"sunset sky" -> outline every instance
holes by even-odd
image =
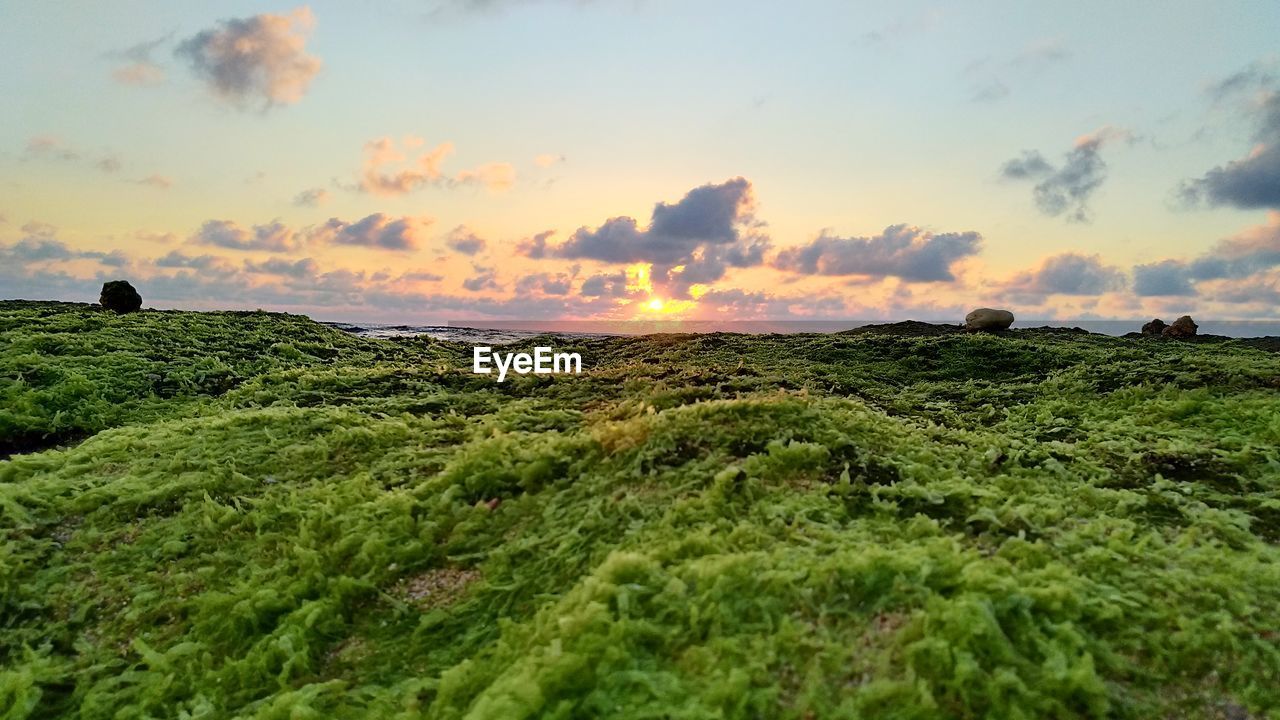
[[[1143,318],[1188,313],[1223,319],[1277,319],[1280,310],[1280,2],[867,3],[807,0],[792,3],[695,0],[477,0],[286,4],[193,2],[38,3],[3,0],[0,57],[0,298],[95,300],[103,280],[128,278],[152,307],[285,310],[335,320],[427,323],[474,318],[959,319],[974,306],[1010,307],[1021,319]]]

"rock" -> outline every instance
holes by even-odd
[[[967,314],[965,318],[965,329],[971,331],[995,331],[1008,329],[1014,320],[1014,315],[1009,311],[1000,309],[978,308]]]
[[[1188,338],[1196,336],[1198,327],[1190,316],[1181,316],[1169,326],[1162,331],[1163,336],[1173,338]]]
[[[1157,318],[1141,326],[1141,335],[1161,335],[1168,326],[1161,319]]]
[[[99,302],[106,309],[119,313],[127,313],[136,311],[142,306],[142,298],[135,288],[129,283],[123,280],[105,282],[101,291]]]

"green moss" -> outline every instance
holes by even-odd
[[[7,718],[230,718],[1219,717],[1245,709],[1261,717],[1280,709],[1280,394],[1280,357],[1234,343],[1193,345],[1068,334],[952,335],[670,336],[574,342],[588,372],[579,377],[518,377],[500,385],[468,371],[469,348],[439,342],[359,340],[296,316],[261,313],[99,313],[81,305],[0,302],[0,436],[15,455],[0,465],[0,712]]]

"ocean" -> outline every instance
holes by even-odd
[[[451,321],[444,325],[420,325],[329,322],[331,326],[362,336],[387,338],[424,336],[470,344],[504,344],[544,334],[572,337],[610,337],[665,333],[695,333],[728,332],[752,334],[830,333],[876,324],[891,322],[883,320],[793,321],[634,320],[630,321],[490,320]],[[1094,333],[1116,336],[1139,331],[1145,320],[1027,320],[1014,322],[1013,328],[1057,327],[1082,329]],[[1280,321],[1249,320],[1245,321],[1206,321],[1199,322],[1199,334],[1244,338],[1280,336]]]

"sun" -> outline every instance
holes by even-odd
[[[663,301],[659,298],[654,298],[647,303],[647,308],[653,311],[660,312],[663,310],[664,305]]]

